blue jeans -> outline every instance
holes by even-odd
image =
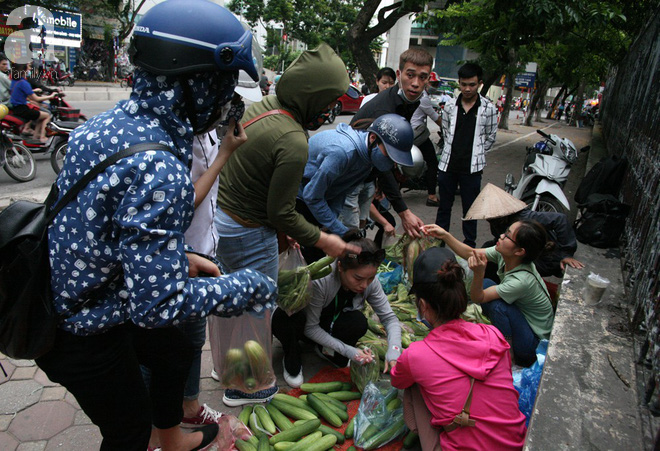
[[[482,173],[470,174],[463,174],[438,171],[438,193],[439,205],[435,223],[444,229],[448,231],[450,227],[451,213],[457,188],[459,186],[464,217],[479,193],[481,185]],[[463,242],[473,248],[476,246],[477,228],[477,220],[462,221],[462,227],[464,238]]]
[[[207,317],[192,320],[189,320],[177,326],[191,343],[193,348],[192,360],[192,364],[189,371],[184,389],[183,401],[193,401],[199,398],[199,389],[201,366],[202,349],[206,339],[206,331]]]
[[[536,360],[536,349],[540,339],[535,335],[525,317],[514,304],[509,304],[501,299],[496,299],[491,301],[481,304],[482,310],[489,318],[494,326],[503,334],[505,338],[511,342],[515,359],[517,364],[523,366],[531,366]],[[489,279],[485,279],[483,285],[484,289],[497,284]]]

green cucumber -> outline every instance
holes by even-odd
[[[348,439],[353,438],[354,434],[355,419],[355,415],[349,423],[344,433],[345,438]]]
[[[286,441],[294,441],[298,440],[302,437],[312,432],[317,430],[321,423],[319,419],[314,419],[306,422],[302,424],[294,426],[290,429],[281,432],[273,436],[269,439],[270,444],[274,445],[279,442]]]
[[[304,409],[309,411],[315,413],[306,401],[306,400],[298,398],[285,394],[277,393],[273,398],[280,402],[286,402],[296,407]]]
[[[324,451],[328,449],[333,447],[337,442],[337,438],[333,435],[326,435],[320,437],[316,436],[320,431],[309,436],[304,439],[299,441],[294,447],[290,448],[290,451]]]
[[[343,385],[342,386],[341,391],[351,391],[351,390],[353,386],[351,382],[345,382],[341,384]]]
[[[241,422],[245,425],[248,426],[249,418],[251,414],[253,409],[253,405],[246,405],[241,411],[238,417]]]
[[[325,382],[323,383],[303,383],[300,387],[301,390],[308,393],[315,393],[319,392],[326,393],[340,391],[343,386],[343,382]]]
[[[419,440],[419,436],[416,432],[410,431],[406,436],[403,441],[403,445],[405,449],[409,449],[413,447]]]
[[[327,426],[322,424],[319,428],[318,430],[322,432],[324,436],[325,435],[329,435],[329,434],[333,435],[337,437],[337,442],[335,443],[343,444],[345,440],[344,434],[338,431]]]
[[[393,411],[400,407],[402,403],[401,399],[397,397],[397,398],[392,399],[391,401],[387,403],[386,408],[387,411]]]
[[[262,435],[259,440],[257,451],[269,451],[269,443],[268,439],[266,435]]]
[[[256,449],[258,445],[259,440],[258,440],[257,436],[253,435],[251,435],[246,441],[249,443]]]
[[[369,426],[367,426],[359,437],[361,442],[364,443],[369,440],[379,432],[379,428],[373,424],[369,424]]]
[[[286,451],[290,448],[294,446],[296,444],[295,442],[291,442],[285,441],[287,442],[279,442],[274,445],[274,447],[275,451]]]
[[[348,448],[347,451],[357,451],[355,447],[353,446],[352,446]]]
[[[303,419],[307,420],[318,419],[317,415],[305,409],[300,408],[286,402],[283,402],[273,399],[269,402],[273,405],[284,414],[292,418],[297,419]]]
[[[267,410],[265,406],[261,405],[256,405],[253,410],[257,415],[262,426],[270,435],[277,433],[277,430],[274,423]]]
[[[287,430],[293,427],[293,425],[289,419],[278,409],[273,404],[267,403],[266,408],[271,418],[277,427],[282,431]]]
[[[405,422],[403,418],[401,418],[392,424],[388,427],[373,436],[368,440],[363,442],[363,448],[366,450],[372,450],[378,448],[397,436],[405,425]]]
[[[237,440],[236,440],[234,444],[236,448],[240,451],[257,451],[257,448],[256,448],[249,443],[245,441],[239,439]]]
[[[342,402],[341,401],[327,395],[328,394],[322,393],[317,393],[316,395],[322,399],[322,400],[328,404],[332,405],[344,411],[347,411],[347,406]]]
[[[311,406],[330,424],[335,427],[340,427],[343,423],[339,416],[335,413],[336,412],[323,402],[315,393],[311,393],[308,397],[308,401]]]
[[[340,401],[348,401],[358,399],[360,399],[362,395],[359,391],[355,392],[353,391],[345,391],[340,391],[330,392],[326,394],[332,398],[336,399]]]
[[[256,413],[253,412],[250,416],[249,423],[249,427],[252,433],[258,438],[259,438],[263,435],[267,435],[263,432],[262,433],[263,428]]]

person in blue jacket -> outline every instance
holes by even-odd
[[[413,166],[411,150],[413,142],[413,131],[409,121],[396,114],[386,114],[371,122],[359,122],[354,127],[341,123],[336,129],[318,133],[310,138],[308,161],[305,167],[302,182],[299,189],[296,209],[309,221],[320,226],[331,233],[345,237],[351,230],[342,223],[339,218],[346,197],[362,182],[366,179],[374,168],[381,172],[391,171],[395,163],[407,166]],[[304,249],[303,253],[308,261],[316,259],[318,252],[314,249]]]
[[[163,449],[198,450],[214,442],[219,430],[217,423],[203,426],[187,434],[181,432],[183,389],[192,359],[192,344],[175,325],[209,315],[232,316],[271,308],[276,288],[273,281],[257,271],[248,269],[221,276],[216,262],[189,251],[184,236],[194,214],[194,188],[191,178],[193,136],[214,129],[223,118],[223,107],[232,99],[240,68],[258,81],[251,53],[252,36],[229,11],[207,0],[169,0],[152,7],[137,24],[130,50],[136,69],[131,97],[86,122],[71,134],[67,156],[56,182],[60,197],[88,170],[111,155],[140,143],[163,144],[171,150],[148,150],[122,158],[91,181],[55,218],[48,229],[53,304],[60,326],[52,349],[36,361],[52,381],[60,383],[70,391],[103,436],[101,450],[146,450],[154,424]],[[150,388],[145,385],[139,365],[151,370]]]

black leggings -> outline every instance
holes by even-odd
[[[304,336],[306,317],[304,310],[289,316],[279,308],[273,313],[272,324],[272,333],[282,344],[285,357],[285,364],[288,372],[294,375],[298,373],[302,364],[301,357],[301,349],[299,341],[311,341]],[[330,327],[335,307],[331,304],[322,311],[319,325],[324,330],[329,333],[335,338],[350,346],[355,346],[357,342],[367,331],[367,318],[359,311],[344,311],[337,318],[331,332]],[[340,367],[346,366],[349,359],[335,352],[335,357],[328,357],[334,364]],[[316,346],[321,346],[315,343]]]
[[[114,328],[102,334],[90,336],[78,336],[62,331],[58,331],[54,347],[49,353],[36,360],[37,365],[48,375],[49,379],[62,385],[72,393],[83,410],[100,429],[103,439],[101,450],[130,450],[143,451],[147,448],[151,432],[151,425],[161,429],[171,428],[179,424],[183,415],[182,406],[184,385],[192,360],[192,345],[177,328],[144,329],[133,325],[122,325]],[[140,365],[151,368],[151,394],[145,386]]]
[[[435,148],[430,138],[428,138],[418,146],[422,154],[427,167],[425,175],[425,179],[427,187],[427,191],[429,195],[435,195],[436,193],[437,180],[438,160],[436,154]]]

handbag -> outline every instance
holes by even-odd
[[[54,182],[45,203],[18,201],[12,204],[0,213],[0,352],[14,359],[32,359],[40,357],[50,350],[54,342],[59,317],[54,311],[52,299],[48,239],[48,226],[56,216],[93,178],[120,159],[138,152],[150,150],[163,150],[176,154],[173,150],[164,145],[156,143],[141,143],[120,151],[112,155],[94,167],[72,186],[57,204],[58,188]]]

